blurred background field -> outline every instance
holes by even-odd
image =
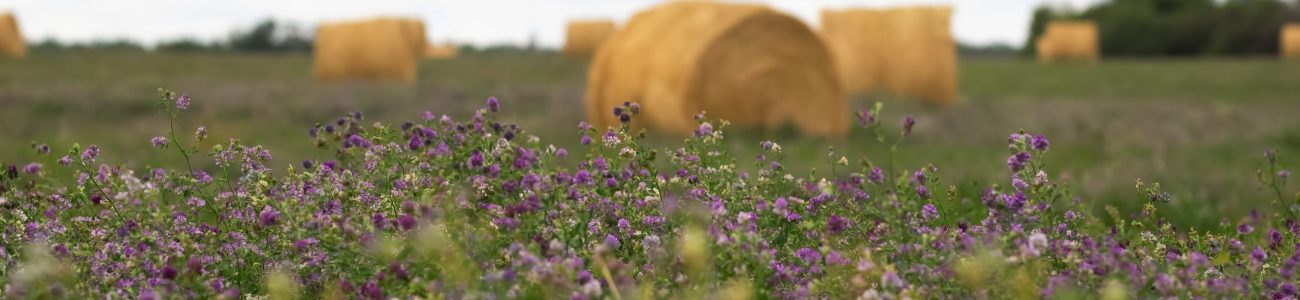
[[[1266,148],[1278,148],[1285,166],[1296,170],[1295,154],[1300,152],[1300,61],[1280,61],[1273,58],[1109,59],[1098,65],[1043,65],[1031,60],[990,57],[964,57],[960,62],[960,101],[948,109],[937,109],[880,95],[854,95],[850,106],[857,109],[878,101],[885,102],[884,122],[895,129],[904,115],[914,114],[918,121],[915,132],[902,146],[897,160],[899,169],[935,164],[947,183],[968,187],[976,183],[1005,182],[1006,136],[1020,129],[1047,135],[1053,141],[1048,168],[1098,205],[1111,204],[1132,210],[1142,203],[1133,181],[1158,182],[1178,199],[1164,213],[1181,225],[1210,226],[1226,216],[1242,216],[1266,203],[1267,195],[1254,178]],[[101,145],[105,159],[138,168],[179,163],[177,153],[151,150],[148,139],[167,132],[166,118],[158,112],[154,91],[161,86],[192,95],[195,102],[181,123],[181,134],[192,132],[197,125],[208,126],[212,137],[203,147],[232,138],[272,148],[276,165],[287,166],[304,159],[330,159],[332,152],[316,148],[306,134],[308,126],[354,111],[364,112],[367,120],[392,124],[419,118],[423,110],[465,119],[491,95],[502,99],[506,121],[517,123],[544,141],[582,154],[575,125],[586,117],[582,108],[587,62],[548,51],[519,49],[463,52],[454,59],[421,61],[415,85],[352,82],[328,85],[311,80],[311,55],[299,53],[269,54],[210,52],[150,53],[127,50],[82,50],[36,51],[23,60],[0,60],[0,163],[20,165],[36,158],[28,143],[47,143],[62,152],[75,143]],[[843,139],[806,138],[792,130],[775,136],[730,129],[729,142],[741,165],[752,167],[760,140],[773,139],[785,147],[787,166],[802,172],[830,172],[827,146],[854,162],[861,153],[880,163],[887,157],[868,132],[856,130]],[[657,147],[676,147],[681,141],[671,138],[654,138]]]

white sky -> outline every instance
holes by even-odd
[[[541,46],[556,47],[562,43],[566,19],[587,17],[611,17],[622,22],[639,10],[660,2],[656,0],[369,0],[362,1],[325,0],[5,0],[0,3],[0,12],[11,11],[18,16],[20,28],[28,41],[54,38],[63,41],[84,41],[126,38],[150,45],[159,41],[187,37],[208,41],[225,39],[234,28],[246,28],[267,17],[311,27],[319,21],[384,15],[417,17],[424,20],[431,38],[436,42],[452,41],[477,45],[526,44],[533,36]],[[798,17],[815,27],[821,8],[880,7],[929,3],[952,4],[955,8],[952,30],[958,40],[975,44],[1004,43],[1019,45],[1024,41],[1032,8],[1044,4],[1080,7],[1103,0],[742,0],[765,3]]]

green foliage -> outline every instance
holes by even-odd
[[[1078,15],[1042,6],[1035,10],[1029,30],[1030,34],[1023,53],[1034,54],[1033,45],[1050,20],[1079,18],[1097,21],[1102,54],[1108,56],[1270,55],[1277,52],[1279,29],[1286,20],[1300,17],[1297,6],[1276,0],[1231,0],[1218,2],[1211,0],[1111,0],[1088,8]]]

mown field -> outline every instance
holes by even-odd
[[[1144,197],[1134,189],[1134,181],[1158,182],[1176,198],[1162,214],[1177,224],[1207,227],[1264,206],[1267,193],[1255,179],[1266,149],[1277,148],[1283,166],[1296,170],[1300,142],[1300,63],[1262,59],[1108,60],[1099,65],[1044,66],[1028,60],[964,60],[961,66],[961,104],[948,109],[933,109],[879,95],[857,95],[853,107],[885,102],[885,122],[895,128],[902,116],[913,113],[918,121],[914,134],[900,148],[897,169],[913,169],[933,163],[947,183],[982,184],[1006,181],[1007,134],[1023,129],[1051,137],[1053,150],[1047,159],[1052,177],[1067,183],[1096,208],[1109,203],[1134,212]],[[317,149],[307,136],[307,127],[353,111],[363,112],[367,121],[397,122],[417,119],[423,110],[465,119],[491,95],[503,100],[503,120],[517,123],[547,143],[579,150],[577,124],[581,119],[586,63],[546,53],[502,55],[485,54],[422,63],[420,82],[414,86],[358,83],[322,84],[310,80],[310,57],[303,55],[167,54],[68,52],[35,54],[25,60],[0,62],[0,163],[21,165],[35,157],[29,143],[48,143],[61,152],[74,143],[101,145],[103,160],[139,168],[180,163],[179,154],[149,150],[149,138],[166,133],[168,120],[158,112],[155,89],[164,87],[191,95],[196,103],[180,125],[182,133],[204,124],[213,136],[205,146],[231,138],[273,149],[273,166],[332,157],[332,150]],[[800,172],[825,172],[833,159],[826,156],[828,146],[851,159],[858,153],[883,153],[883,148],[861,131],[840,140],[805,139],[789,132],[765,133],[730,130],[728,142],[745,167],[759,151],[758,142],[771,139],[785,146],[789,167]],[[667,148],[681,143],[677,138],[659,138],[655,144]]]

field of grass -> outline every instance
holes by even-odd
[[[884,101],[887,123],[893,126],[905,115],[914,114],[918,121],[914,135],[902,145],[897,168],[915,168],[933,163],[947,182],[981,183],[1005,182],[1006,137],[1020,128],[1052,139],[1051,170],[1094,204],[1114,204],[1130,211],[1142,203],[1133,181],[1160,182],[1177,199],[1163,213],[1178,225],[1213,225],[1226,216],[1241,216],[1263,204],[1266,193],[1254,179],[1266,148],[1278,149],[1284,166],[1295,169],[1300,146],[1300,63],[1261,59],[1204,59],[1200,60],[1108,60],[1098,65],[1045,66],[1022,60],[968,60],[961,63],[961,103],[949,109],[934,109],[877,95],[857,95],[854,107]],[[269,147],[275,156],[272,165],[288,165],[303,159],[329,158],[333,153],[313,147],[305,129],[351,111],[362,111],[368,120],[392,122],[418,118],[422,110],[465,118],[490,95],[503,99],[503,118],[527,128],[546,142],[579,150],[575,125],[581,119],[586,63],[548,54],[480,55],[422,63],[420,81],[414,86],[363,83],[323,84],[310,80],[310,57],[304,55],[166,54],[69,52],[32,55],[26,60],[0,62],[0,163],[22,164],[34,157],[28,143],[48,143],[60,152],[75,143],[101,145],[105,161],[140,167],[176,164],[180,159],[173,153],[148,151],[150,138],[167,132],[167,119],[157,111],[155,88],[164,87],[192,95],[195,102],[181,132],[207,125],[213,143],[232,138]],[[827,169],[827,146],[850,158],[862,152],[882,161],[884,150],[864,131],[839,140],[806,139],[789,133],[736,132],[727,142],[742,159],[758,154],[758,141],[770,139],[783,145],[796,170]],[[680,142],[661,138],[660,147],[675,147]]]

